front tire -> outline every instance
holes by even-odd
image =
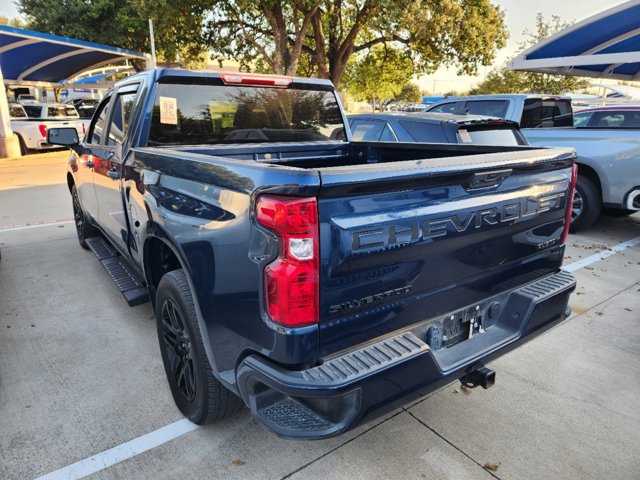
[[[588,178],[579,175],[576,184],[573,203],[573,210],[570,229],[572,233],[590,226],[596,221],[600,214],[602,209],[602,204],[598,187]]]
[[[97,229],[87,221],[79,201],[77,190],[74,184],[71,189],[72,202],[73,206],[74,219],[78,240],[82,248],[89,250],[89,247],[85,239],[98,235]]]
[[[195,305],[184,270],[174,270],[164,275],[158,285],[155,306],[156,323],[161,353],[168,382],[175,402],[180,411],[192,422],[198,424],[211,423],[229,416],[239,410],[243,405],[242,400],[222,385],[213,374],[207,358],[196,314]]]

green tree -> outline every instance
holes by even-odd
[[[345,81],[348,93],[358,100],[371,101],[373,110],[377,99],[382,107],[388,101],[398,96],[414,72],[414,63],[408,54],[392,48],[385,48],[379,44],[357,62],[353,62],[348,66]]]
[[[160,61],[175,61],[177,56],[185,66],[200,65],[206,52],[202,36],[202,26],[205,16],[213,6],[215,0],[192,0],[176,2],[171,0],[60,0],[53,2],[49,0],[17,0],[17,6],[26,19],[28,29],[145,52],[150,52],[148,18],[152,19],[154,24],[156,49]]]
[[[402,85],[399,93],[393,97],[393,101],[402,101],[412,103],[420,103],[422,100],[422,94],[419,86],[411,82]]]
[[[417,72],[432,72],[442,65],[458,67],[460,72],[475,73],[478,66],[491,64],[498,49],[504,47],[507,37],[502,10],[487,0],[411,0],[404,2],[388,0],[218,0],[205,27],[209,44],[220,62],[228,57],[239,61],[242,67],[248,69],[258,60],[265,69],[275,73],[293,75],[302,67],[305,73],[312,72],[319,77],[331,79],[338,87],[353,54],[365,53],[377,45],[402,47],[410,50]]]
[[[501,66],[490,71],[486,78],[475,87],[470,90],[470,94],[526,93],[562,94],[587,87],[590,82],[579,77],[507,70],[506,66]],[[525,29],[523,33],[527,38],[519,44],[518,54],[533,45],[556,32],[571,26],[573,22],[564,22],[557,16],[552,16],[550,21],[546,21],[542,13],[538,13],[536,17],[536,27],[534,32]]]

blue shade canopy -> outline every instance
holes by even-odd
[[[38,82],[57,83],[88,69],[109,63],[130,59],[146,60],[148,56],[142,53],[94,43],[6,26],[0,24],[0,65],[5,81],[22,82]]]
[[[510,62],[508,69],[515,70],[581,76],[613,78],[624,80],[640,80],[640,0],[631,0],[611,8],[575,24],[547,38],[525,51]]]

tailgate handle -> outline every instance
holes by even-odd
[[[473,174],[470,179],[462,184],[465,189],[480,189],[491,188],[499,186],[505,179],[511,175],[513,169],[502,169],[504,170],[499,170],[487,172],[481,172]]]

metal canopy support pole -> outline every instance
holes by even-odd
[[[20,148],[18,138],[13,133],[11,128],[10,117],[5,87],[1,67],[0,70],[0,158],[4,158],[20,156]]]

